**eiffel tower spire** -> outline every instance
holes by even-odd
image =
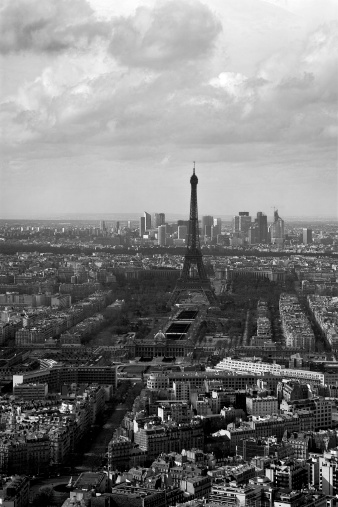
[[[208,279],[203,261],[199,238],[198,216],[197,193],[197,189],[198,179],[195,173],[195,163],[194,161],[193,173],[190,179],[191,189],[190,214],[189,222],[188,241],[182,272],[171,297],[170,303],[175,304],[183,293],[189,291],[204,293],[210,304],[217,305],[217,301],[209,279]]]

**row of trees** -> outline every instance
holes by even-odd
[[[267,278],[256,278],[249,276],[239,276],[235,277],[232,283],[232,293],[222,293],[220,296],[220,302],[230,322],[237,322],[236,326],[239,331],[244,331],[245,322],[248,310],[248,337],[252,336],[256,333],[257,315],[257,304],[259,300],[263,300],[267,302],[272,324],[272,338],[278,342],[281,337],[280,330],[277,324],[279,319],[279,299],[282,292],[295,293],[294,284],[295,278],[292,274],[287,276],[284,284],[278,283],[271,281]],[[239,321],[242,326],[238,326]]]
[[[109,336],[114,335],[121,335],[131,331],[136,333],[137,338],[143,338],[147,336],[158,319],[166,315],[169,311],[167,305],[170,293],[174,288],[175,284],[175,280],[158,278],[154,277],[140,280],[126,280],[123,276],[117,275],[117,285],[111,287],[115,298],[125,302],[118,308],[107,308],[102,312],[105,320],[101,329],[107,329]],[[91,337],[91,341],[94,341],[98,333]],[[153,321],[150,323],[142,319],[149,319]]]
[[[0,253],[13,255],[17,252],[34,252],[64,254],[81,254],[79,253],[90,254],[99,251],[116,255],[125,254],[134,254],[138,251],[144,255],[162,254],[183,255],[187,252],[185,247],[176,247],[146,246],[142,247],[128,246],[122,246],[117,248],[97,245],[90,246],[70,245],[59,244],[51,245],[47,243],[36,244],[36,243],[27,244],[17,240],[9,240],[0,242]],[[221,256],[240,256],[271,257],[272,253],[268,251],[261,251],[253,248],[245,249],[245,247],[236,249],[231,249],[218,245],[202,246],[202,253],[206,256],[214,255]],[[334,252],[305,252],[301,255],[312,257],[338,257],[338,253]],[[291,253],[274,251],[273,257],[289,257]],[[322,242],[328,245],[332,243],[332,239],[327,239]]]

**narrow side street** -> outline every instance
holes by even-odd
[[[118,404],[109,416],[103,426],[95,435],[93,439],[89,450],[83,456],[81,467],[78,466],[77,469],[90,470],[96,470],[102,467],[107,450],[108,444],[112,437],[114,432],[119,426],[124,416],[128,409],[125,404]]]

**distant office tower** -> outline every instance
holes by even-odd
[[[221,234],[221,218],[214,218],[213,223],[212,229],[211,232],[211,236],[212,238],[217,237],[218,234]]]
[[[162,225],[160,222],[159,213],[154,213],[153,216],[153,226],[154,228],[158,228],[161,224]]]
[[[257,217],[255,221],[257,225],[258,229],[258,235],[259,243],[267,243],[268,239],[268,235],[267,216],[263,213],[261,212],[257,212]]]
[[[183,225],[187,226],[187,227],[189,231],[189,220],[178,220],[177,223],[178,226],[183,226]]]
[[[151,215],[149,213],[145,212],[144,211],[145,226],[145,230],[147,231],[151,230]]]
[[[212,216],[202,216],[202,220],[201,225],[202,236],[206,236],[211,237],[211,228],[213,225],[213,220],[214,220]]]
[[[130,220],[127,222],[127,226],[129,230],[130,229],[132,228],[132,222]]]
[[[239,212],[239,231],[243,233],[246,236],[248,236],[248,232],[250,227],[251,227],[252,221],[251,217],[249,214],[249,212]]]
[[[178,226],[178,239],[183,239],[185,240],[187,236],[188,231],[188,227],[185,225],[180,225],[182,226]]]
[[[307,228],[303,228],[303,244],[308,244],[312,243],[312,229]]]
[[[248,231],[252,224],[252,220],[250,214],[249,216],[249,212],[243,211],[244,212],[239,212],[239,214],[238,215],[233,217],[233,231],[234,233],[241,232],[246,237],[248,237]]]
[[[186,226],[187,228],[187,234],[189,234],[189,229],[190,221],[188,220],[179,220],[177,221],[177,225],[178,227],[182,226]]]
[[[145,232],[145,217],[143,216],[144,217],[140,217],[139,226],[139,233],[140,237],[144,237],[143,236]]]
[[[104,220],[101,220],[100,223],[100,230],[101,232],[105,232],[106,230],[106,225]]]
[[[153,224],[154,228],[158,228],[160,226],[165,224],[165,214],[163,213],[154,213],[154,214],[153,218],[154,222]]]
[[[158,245],[161,246],[165,246],[166,244],[166,225],[162,225],[158,227]]]
[[[215,225],[211,226],[210,231],[210,237],[211,239],[215,238],[219,235],[220,231],[218,226],[213,226]]]
[[[239,230],[239,216],[233,216],[232,225],[232,229],[233,233],[241,232]]]
[[[259,230],[257,225],[256,223],[250,227],[248,233],[248,241],[250,245],[257,244],[260,242],[259,239]]]
[[[270,235],[271,243],[283,243],[284,239],[284,220],[278,215],[278,211],[277,209],[274,213],[274,222],[270,225],[269,230]]]

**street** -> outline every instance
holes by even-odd
[[[52,478],[39,478],[31,481],[30,494],[30,499],[32,500],[42,486],[48,486],[67,485],[71,477],[75,480],[83,471],[93,471],[102,469],[101,463],[103,462],[108,449],[108,444],[112,437],[115,430],[120,424],[124,416],[127,411],[127,407],[123,404],[118,404],[109,416],[100,430],[94,437],[88,450],[83,456],[83,458],[71,474]],[[54,490],[55,495],[58,505],[61,505],[65,498],[69,496],[68,492],[66,493]]]

